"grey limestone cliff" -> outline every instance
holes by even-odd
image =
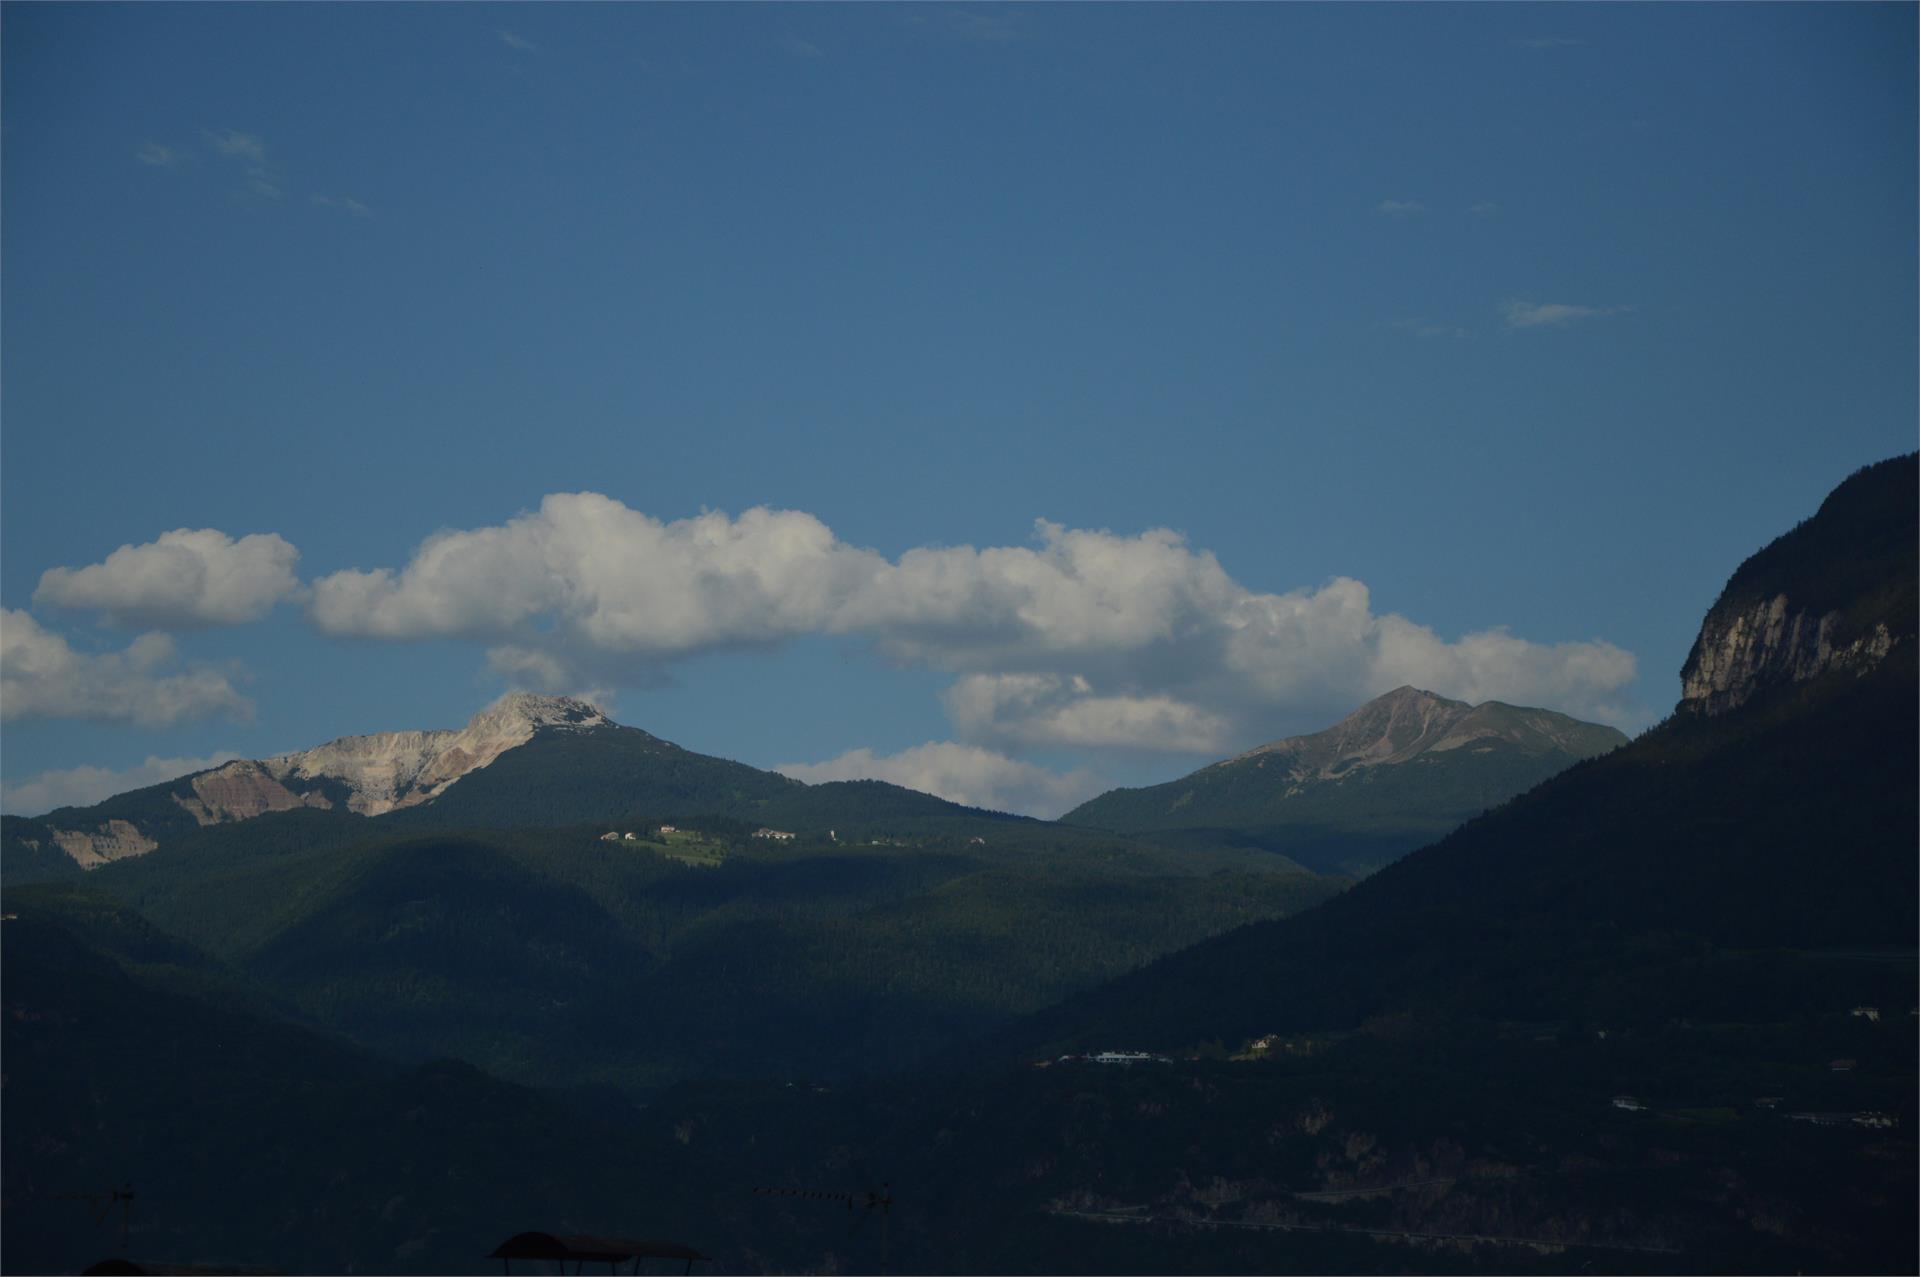
[[[1762,688],[1812,679],[1835,669],[1866,673],[1887,657],[1896,642],[1886,622],[1875,622],[1869,631],[1847,642],[1834,642],[1842,617],[1838,610],[1816,616],[1810,609],[1796,608],[1784,593],[1725,613],[1718,609],[1708,617],[1682,671],[1681,711],[1712,715],[1738,707]]]
[[[1902,649],[1910,660],[1916,627],[1915,543],[1920,520],[1920,460],[1911,454],[1864,467],[1839,485],[1813,515],[1742,563],[1705,619],[1682,670],[1680,713],[1713,716],[1736,709],[1767,689],[1802,683],[1836,672],[1866,675]]]

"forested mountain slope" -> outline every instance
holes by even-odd
[[[515,693],[488,707],[459,732],[400,732],[345,738],[307,751],[259,761],[243,760],[111,798],[87,808],[64,808],[36,818],[0,817],[0,868],[9,884],[77,877],[79,872],[144,856],[160,848],[199,848],[234,844],[233,826],[246,827],[238,841],[281,842],[297,828],[331,842],[378,837],[405,830],[546,827],[591,822],[633,825],[715,820],[777,827],[805,836],[869,840],[931,835],[1004,836],[1015,826],[1030,834],[1046,822],[972,808],[877,780],[811,785],[737,762],[692,752],[636,728],[614,724],[582,701]],[[1061,830],[1056,836],[1086,841],[1085,833]]]
[[[515,1081],[602,1082],[636,1090],[691,1076],[854,1076],[908,1065],[1203,937],[1310,906],[1347,885],[1257,853],[1171,851],[1029,820],[985,821],[993,836],[927,835],[908,839],[776,842],[750,837],[750,825],[606,841],[601,824],[501,830],[406,830],[324,811],[299,811],[198,832],[177,844],[87,875],[85,889],[136,909],[160,928],[208,950],[307,1016],[386,1056],[408,1062],[457,1055]],[[851,785],[808,788],[828,798]]]
[[[1217,844],[1265,847],[1322,872],[1367,873],[1575,763],[1626,743],[1622,732],[1554,712],[1490,702],[1477,707],[1404,686],[1370,701],[1324,732],[1279,740],[1159,786],[1109,791],[1068,813],[1061,820],[1184,845]]]

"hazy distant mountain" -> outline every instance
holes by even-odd
[[[1367,873],[1575,763],[1626,743],[1622,732],[1555,712],[1491,702],[1475,706],[1404,686],[1366,704],[1326,731],[1276,741],[1164,785],[1109,791],[1062,817],[1062,821],[1133,834],[1262,846],[1322,871]]]

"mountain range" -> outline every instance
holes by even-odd
[[[87,808],[61,808],[42,817],[2,819],[9,883],[65,875],[175,845],[204,830],[304,811],[333,829],[334,838],[364,837],[397,828],[539,826],[559,823],[661,821],[707,815],[749,822],[800,824],[824,837],[835,826],[857,836],[1005,825],[1025,818],[971,809],[880,782],[839,782],[814,786],[728,760],[691,752],[636,728],[620,726],[583,700],[521,693],[505,695],[458,730],[401,731],[342,738],[309,750],[258,760],[242,760],[119,795]]]
[[[2,821],[9,883],[60,876],[145,854],[202,830],[303,810],[344,819],[335,836],[364,835],[356,821],[373,819],[380,828],[518,827],[581,822],[682,821],[705,817],[781,826],[802,836],[896,837],[939,832],[986,836],[1028,819],[975,809],[876,780],[813,784],[687,750],[639,729],[616,724],[587,701],[516,691],[480,711],[463,729],[399,731],[341,738],[314,748],[259,760],[238,760],[82,808]],[[1258,848],[1322,873],[1364,873],[1579,760],[1625,741],[1620,732],[1549,711],[1492,704],[1474,707],[1403,687],[1365,705],[1327,732],[1272,743],[1164,786],[1110,792],[1063,816],[1061,837],[1119,834],[1176,846]]]
[[[1469,760],[1590,746],[1590,756],[1354,883],[1302,871],[1261,842],[998,817],[874,783],[808,787],[584,717],[544,723],[450,785],[424,740],[392,774],[261,772],[308,805],[201,825],[190,780],[8,827],[7,856],[47,852],[64,880],[5,888],[4,1182],[8,1271],[76,1268],[109,1248],[65,1194],[136,1179],[132,1248],[182,1259],[250,1259],[290,1270],[469,1271],[504,1233],[525,1227],[684,1239],[737,1271],[1912,1272],[1915,1265],[1920,1049],[1914,1038],[1920,807],[1915,596],[1920,460],[1908,455],[1855,473],[1803,524],[1746,560],[1704,618],[1671,717],[1626,745],[1556,716],[1392,692],[1338,728],[1220,763],[1258,819],[1316,793],[1353,794]],[[45,832],[118,819],[161,845],[84,872]],[[713,864],[641,821],[636,840],[601,841],[620,812],[708,811]],[[805,1195],[885,1187],[893,1253]],[[895,835],[776,843],[749,836],[772,812],[796,829],[853,815]],[[355,792],[395,805],[356,815]]]

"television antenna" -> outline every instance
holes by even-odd
[[[104,1227],[115,1205],[121,1207],[122,1219],[120,1248],[124,1252],[128,1243],[131,1207],[135,1194],[131,1184],[127,1183],[121,1187],[98,1193],[56,1194],[56,1200],[73,1200],[90,1202],[95,1208],[95,1225]]]
[[[881,1257],[880,1274],[887,1274],[890,1237],[890,1210],[893,1203],[889,1182],[883,1182],[877,1190],[847,1192],[824,1190],[780,1188],[754,1188],[756,1195],[792,1197],[843,1203],[849,1211],[861,1211],[846,1236],[851,1239],[877,1211],[881,1221]]]

